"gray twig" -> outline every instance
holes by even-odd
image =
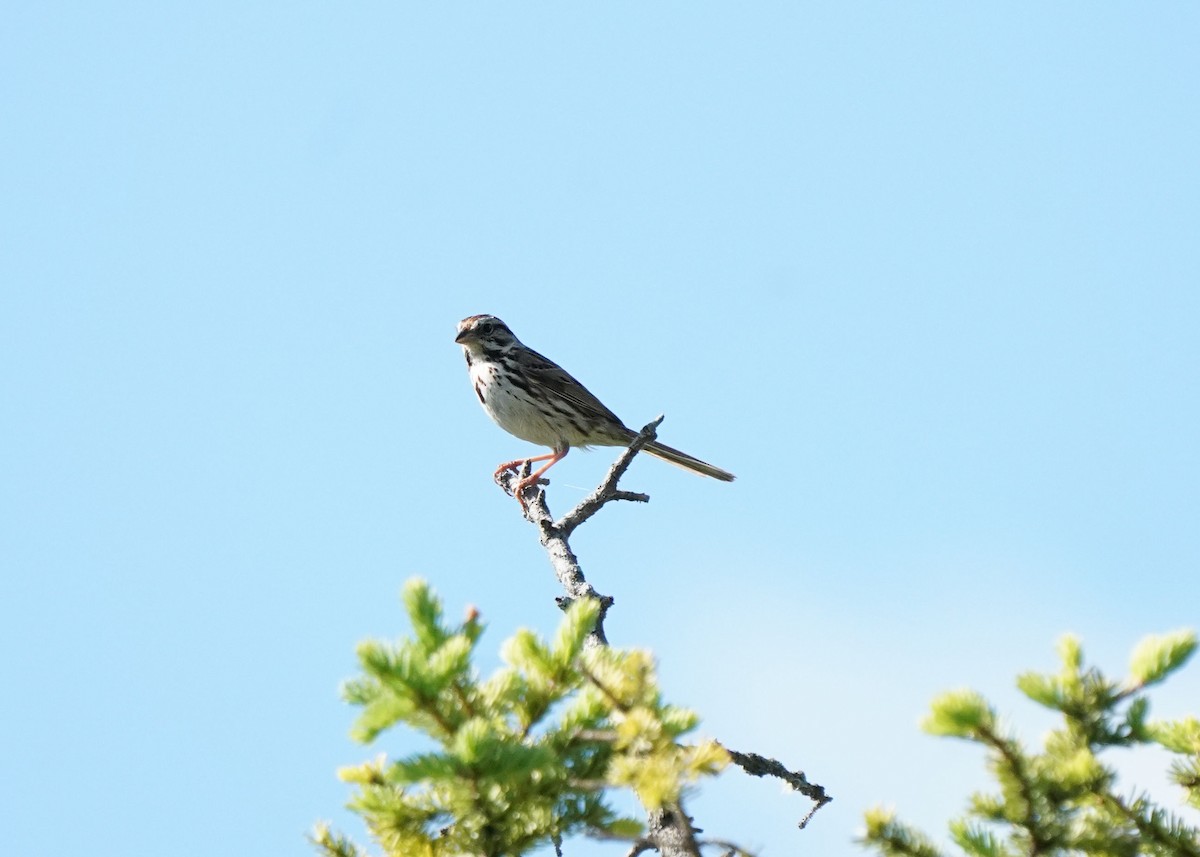
[[[687,816],[679,802],[672,804],[650,812],[648,819],[648,830],[649,836],[664,857],[701,857],[699,847],[695,837],[696,830],[691,823],[691,818]]]
[[[627,500],[641,502],[649,502],[648,495],[618,490],[616,486],[636,455],[650,442],[656,439],[656,430],[663,420],[665,415],[661,415],[645,426],[610,468],[605,478],[595,490],[555,524],[565,535],[569,535],[581,524],[597,512],[603,505],[613,500]]]
[[[617,484],[636,454],[648,443],[655,439],[657,426],[665,419],[660,415],[643,429],[614,463],[598,487],[558,521],[554,521],[547,504],[544,489],[529,492],[525,515],[539,530],[539,538],[549,557],[556,576],[566,593],[555,600],[563,611],[577,598],[594,598],[600,603],[600,612],[595,627],[588,637],[588,645],[607,645],[603,624],[608,608],[615,602],[612,597],[598,593],[586,579],[569,544],[569,537],[578,526],[590,518],[607,503],[616,500],[649,501],[648,495],[618,489]],[[507,471],[498,477],[499,484],[510,494],[522,473]]]
[[[702,849],[708,847],[717,847],[723,849],[720,857],[754,857],[751,854],[736,844],[726,840],[709,838],[700,840],[698,843]]]
[[[798,824],[800,829],[804,829],[815,813],[823,806],[832,801],[832,797],[827,794],[823,786],[809,782],[802,771],[791,772],[779,761],[754,753],[743,753],[726,748],[733,762],[743,769],[746,773],[755,776],[771,776],[781,779],[813,801],[814,805]]]

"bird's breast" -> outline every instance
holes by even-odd
[[[528,381],[495,362],[476,358],[468,365],[471,383],[485,411],[504,430],[521,439],[544,447],[585,446],[588,441],[586,429],[582,426],[575,426],[552,411]]]

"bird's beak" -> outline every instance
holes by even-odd
[[[454,341],[458,344],[463,344],[469,337],[469,330],[464,330],[459,332],[456,336]]]

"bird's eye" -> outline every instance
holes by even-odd
[[[494,324],[490,322],[486,322],[480,326],[480,332],[485,336],[489,336],[493,333],[494,329]]]

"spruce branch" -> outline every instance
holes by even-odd
[[[1128,821],[1137,831],[1138,835],[1143,841],[1167,854],[1177,854],[1183,857],[1200,857],[1200,840],[1195,835],[1195,831],[1190,831],[1181,820],[1173,817],[1164,810],[1152,804],[1145,798],[1135,798],[1129,801],[1109,792],[1099,799],[1118,816]]]
[[[1116,773],[1100,762],[1099,754],[1112,748],[1134,748],[1155,745],[1177,755],[1170,770],[1195,806],[1195,781],[1179,774],[1200,758],[1200,723],[1193,716],[1169,723],[1147,722],[1147,689],[1182,667],[1198,646],[1195,632],[1179,631],[1145,639],[1137,646],[1131,661],[1131,677],[1119,683],[1092,666],[1085,669],[1080,641],[1068,635],[1058,643],[1062,669],[1056,673],[1027,672],[1018,677],[1018,686],[1030,700],[1061,713],[1063,725],[1047,733],[1040,751],[1029,750],[999,727],[996,712],[980,694],[965,689],[938,696],[921,727],[931,734],[968,740],[987,749],[989,770],[999,786],[998,794],[973,794],[966,812],[949,824],[952,838],[966,856],[1003,857],[1067,854],[1133,857],[1200,857],[1200,828],[1156,804],[1146,795],[1121,796],[1115,791]],[[933,857],[939,853],[925,836],[897,821],[889,810],[868,811],[863,842],[882,854]]]

